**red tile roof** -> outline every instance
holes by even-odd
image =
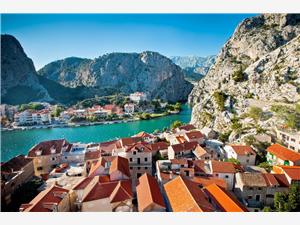
[[[94,178],[95,177],[87,177],[83,179],[77,184],[73,187],[73,190],[81,190],[86,188]]]
[[[191,124],[187,124],[187,125],[180,126],[179,128],[180,130],[184,130],[188,131],[196,129],[196,127],[195,126]]]
[[[227,189],[227,184],[225,180],[220,178],[210,177],[200,177],[196,176],[192,178],[192,181],[202,186],[203,187],[207,186],[211,184],[216,184],[221,187],[225,189]]]
[[[130,177],[129,163],[127,158],[123,158],[123,157],[118,156],[112,161],[109,172],[110,174],[114,172],[115,171],[119,171],[126,175],[128,177]]]
[[[295,181],[298,180],[299,182],[300,178],[300,166],[273,166],[273,171],[276,173],[283,173],[287,175],[291,179]]]
[[[209,203],[206,196],[199,186],[195,183],[181,176],[179,176],[164,185],[164,188],[171,207],[173,212],[207,212],[214,211],[214,207]]]
[[[27,158],[23,155],[19,155],[14,157],[13,158],[6,162],[1,164],[1,172],[9,172],[19,171],[27,165],[32,162],[32,160],[31,158]]]
[[[245,206],[242,205],[234,196],[224,189],[215,184],[211,184],[211,185],[205,187],[204,189],[205,191],[213,200],[223,212],[248,212],[248,211]]]
[[[256,155],[255,151],[250,147],[252,146],[242,145],[230,145],[234,151],[235,151],[237,155]]]
[[[83,201],[84,202],[92,201],[105,198],[110,198],[111,203],[124,201],[130,199],[133,197],[131,187],[131,181],[129,180],[126,180],[122,181],[115,181],[103,183],[97,182],[89,192],[84,196]]]
[[[126,180],[124,181],[119,181],[118,184],[112,193],[111,192],[110,199],[111,203],[120,202],[134,198],[133,197],[133,195],[131,187],[132,187],[131,182],[130,180]]]
[[[270,153],[283,160],[288,160],[294,162],[300,161],[300,153],[297,153],[281,145],[276,143],[267,148],[267,151]]]
[[[134,137],[147,138],[153,138],[154,136],[150,134],[143,131],[141,132],[137,133],[139,134],[134,135]]]
[[[230,162],[225,162],[212,160],[211,162],[212,168],[212,172],[215,173],[236,173],[236,170],[234,164]]]
[[[191,142],[187,142],[179,144],[171,145],[171,146],[175,153],[176,152],[189,151],[193,150],[197,147],[198,143],[199,142],[193,141]]]
[[[69,190],[53,185],[53,186],[41,192],[28,204],[30,204],[29,208],[27,204],[25,211],[32,212],[51,212],[52,210],[48,208],[50,207],[51,209],[51,206],[59,204],[63,199],[65,194],[68,194]]]
[[[267,186],[274,187],[272,186],[289,187],[289,185],[288,181],[285,176],[284,174],[275,174],[263,173],[265,174],[261,174],[264,178],[266,182]]]
[[[205,136],[199,131],[191,131],[185,134],[189,139],[197,139],[202,138]]]
[[[119,140],[122,147],[129,146],[130,146],[142,140],[141,139],[140,137],[128,137],[126,138],[122,138]]]
[[[98,159],[100,158],[101,154],[100,150],[95,150],[97,151],[93,151],[85,152],[85,161],[89,160],[93,160]]]
[[[152,152],[161,151],[159,150],[164,150],[168,149],[169,145],[168,143],[164,142],[158,142],[156,143],[155,143],[147,145],[147,147],[151,149]]]
[[[146,173],[139,178],[139,183],[136,188],[138,205],[138,208],[140,212],[145,211],[150,205],[155,204],[163,208],[165,208],[165,206],[161,192],[158,184],[155,178],[150,175]]]
[[[148,143],[143,142],[140,142],[136,143],[128,147],[126,147],[125,151],[127,152],[137,150],[135,151],[148,152],[152,152],[150,148],[148,147]]]
[[[115,140],[111,141],[105,142],[100,143],[99,148],[100,146],[100,151],[103,152],[110,154],[111,154],[114,149],[119,148],[121,147],[119,141],[120,140]]]
[[[55,149],[55,154],[60,154],[62,150],[62,147],[67,147],[71,144],[64,139],[59,139],[61,140],[54,140],[41,142],[29,150],[28,155],[30,157],[37,157],[36,151],[41,151],[41,155],[51,155],[51,149]]]

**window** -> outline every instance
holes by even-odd
[[[147,162],[148,160],[148,158],[144,158],[146,159],[143,161]]]
[[[260,187],[258,187],[258,190],[262,190],[262,188]]]
[[[52,157],[52,161],[55,161],[56,159],[56,157]]]
[[[297,141],[293,138],[291,138],[291,141],[293,142]]]
[[[146,170],[149,168],[145,167],[143,168]]]
[[[260,201],[260,195],[256,195],[256,201]]]
[[[247,159],[246,162],[249,163],[249,159]]]
[[[133,151],[133,155],[136,155],[136,151]]]
[[[253,190],[253,187],[249,187],[249,190]]]
[[[248,196],[248,199],[252,199],[252,196]]]
[[[132,168],[134,167],[130,167],[130,170],[134,169]]]
[[[220,174],[215,174],[216,177],[220,176],[218,175]]]
[[[131,163],[133,161],[131,157],[130,160]]]
[[[65,156],[65,160],[66,159],[69,157]]]
[[[225,178],[229,178],[229,175],[226,175]]]
[[[140,168],[142,167],[138,167],[138,170],[142,169]]]
[[[43,170],[43,167],[37,167],[37,171],[39,171]]]
[[[142,174],[141,173],[137,173],[137,178],[139,178]]]
[[[266,197],[269,198],[274,198],[274,195],[271,194],[267,194]]]

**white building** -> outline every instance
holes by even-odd
[[[252,166],[255,165],[256,155],[255,151],[249,146],[245,145],[227,145],[224,147],[225,153],[226,151],[226,156],[228,159],[233,158],[237,160],[244,166],[248,165]]]
[[[31,112],[29,110],[25,110],[25,111],[18,113],[15,114],[14,119],[15,122],[17,126],[21,125],[25,125],[42,124],[46,124],[51,123],[51,115],[48,110],[43,110]]]
[[[277,132],[277,138],[281,141],[282,141],[285,146],[290,149],[296,152],[300,153],[300,132],[288,132],[280,130],[276,130]]]
[[[124,106],[124,110],[126,114],[133,114],[135,109],[135,106],[136,105],[132,104],[128,103],[130,104],[125,104]]]
[[[145,93],[141,92],[137,92],[130,94],[129,99],[130,97],[130,101],[131,100],[138,103],[142,101],[146,101],[147,99],[147,95]]]

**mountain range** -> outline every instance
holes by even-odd
[[[210,68],[215,62],[215,60],[216,56],[212,55],[212,56],[203,57],[197,56],[177,56],[169,57],[172,61],[183,69],[185,74],[185,78],[189,81],[193,83],[198,81],[201,79],[206,75]]]
[[[168,58],[156,52],[147,51],[140,53],[112,53],[104,55],[94,59],[88,59],[71,57],[49,63],[37,72],[34,67],[32,60],[26,54],[21,45],[16,38],[10,35],[1,35],[1,50],[2,54],[1,61],[1,97],[2,103],[15,104],[26,103],[32,101],[39,101],[58,102],[66,104],[70,104],[82,99],[97,96],[109,95],[122,93],[126,95],[137,91],[144,92],[152,99],[159,98],[171,102],[186,101],[189,94],[192,89],[193,85],[184,79],[184,74],[183,70]]]

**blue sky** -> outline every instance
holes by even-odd
[[[167,56],[183,56],[190,55],[205,56],[217,54],[223,45],[232,34],[239,22],[248,17],[255,16],[252,14],[2,14],[1,29],[1,33],[12,34],[19,40],[26,53],[34,62],[37,69],[52,61],[67,57],[74,56],[89,58],[94,58],[104,54],[112,52],[141,52],[147,50],[156,51]]]

